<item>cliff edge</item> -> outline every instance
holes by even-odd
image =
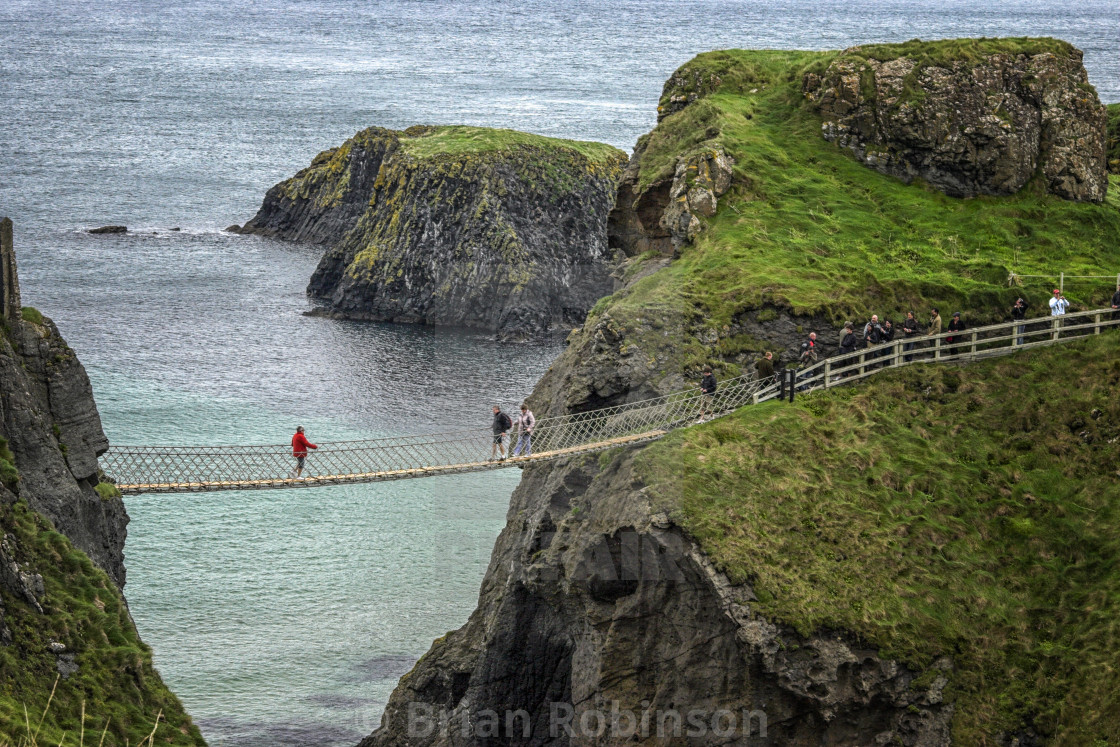
[[[241,231],[330,245],[308,287],[309,295],[322,301],[327,314],[344,318],[471,327],[492,331],[505,340],[569,333],[598,299],[614,290],[605,228],[626,156],[609,146],[552,139],[503,130],[462,127],[414,127],[402,132],[373,128],[363,130],[340,147],[320,154],[307,169],[270,189],[258,214]]]
[[[150,650],[140,641],[121,591],[126,579],[123,554],[128,516],[118,490],[102,481],[97,458],[108,447],[86,372],[53,323],[33,308],[21,306],[10,219],[0,222],[0,292],[4,319],[0,347],[0,664],[4,686],[0,694],[0,744],[61,743],[64,735],[106,731],[109,742],[133,744],[150,735],[160,717],[155,744],[202,745],[203,741],[175,696],[165,687],[153,667]],[[24,708],[42,727],[28,735]],[[82,723],[83,704],[88,720]]]
[[[768,403],[674,435],[662,442],[525,469],[482,585],[478,607],[464,627],[439,639],[394,690],[381,725],[361,746],[679,744],[992,745],[1083,744],[1120,737],[1111,687],[1116,546],[1108,529],[1114,513],[1117,428],[1115,334],[1092,342],[968,367],[907,369],[790,404]],[[607,229],[612,246],[624,257],[620,290],[597,304],[528,400],[537,415],[557,415],[640,399],[694,385],[706,363],[722,377],[745,373],[763,349],[789,360],[811,330],[832,353],[843,320],[963,308],[971,324],[1001,319],[1016,296],[1026,295],[1036,316],[1050,292],[1047,278],[1008,288],[1008,273],[1048,275],[1058,261],[1089,276],[1120,262],[1120,203],[1113,188],[1101,202],[1067,200],[1036,175],[1018,193],[959,199],[923,179],[906,183],[867,166],[859,155],[822,138],[822,116],[804,86],[842,54],[732,50],[701,55],[675,72],[664,88],[657,127],[638,141]],[[1077,305],[1100,305],[1113,289],[1088,285],[1065,288]],[[966,40],[923,50],[967,63],[974,47]],[[1051,48],[1051,40],[1006,40],[1004,52],[1016,54]]]

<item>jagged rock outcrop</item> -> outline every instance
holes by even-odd
[[[46,517],[120,586],[126,581],[123,554],[128,516],[120,499],[105,500],[93,489],[99,481],[98,456],[108,448],[87,374],[51,320],[32,311],[26,315],[20,313],[19,287],[11,236],[11,222],[5,219],[0,229],[0,261],[7,332],[0,344],[0,434],[6,439],[20,476],[16,492],[34,509]]]
[[[989,54],[982,61],[947,54],[943,60],[930,60],[928,48],[911,55],[904,44],[851,48],[833,60],[823,72],[806,74],[803,90],[822,116],[823,137],[853,151],[866,165],[909,182],[918,177],[951,196],[970,197],[979,194],[1007,195],[1016,192],[1038,173],[1049,192],[1070,200],[1101,202],[1107,189],[1105,111],[1087,77],[1080,51],[1065,43],[1041,40],[1038,50]]]
[[[347,318],[471,327],[489,330],[506,339],[536,337],[567,331],[581,322],[592,305],[613,290],[611,253],[606,242],[606,226],[626,157],[608,146],[554,140],[505,131],[464,128],[415,127],[402,132],[373,128],[363,131],[337,149],[320,154],[309,168],[270,190],[260,211],[241,231],[331,245],[308,285],[308,294],[324,302],[327,314]]]
[[[1107,128],[1107,156],[1109,173],[1120,174],[1120,103],[1113,103],[1106,106],[1108,123]]]
[[[400,683],[386,709],[381,729],[362,742],[360,747],[499,744],[535,745],[674,744],[867,744],[948,745],[952,707],[941,696],[950,662],[940,661],[923,674],[883,658],[843,634],[827,632],[805,637],[754,615],[750,586],[733,586],[659,508],[632,471],[632,452],[627,452],[602,469],[597,458],[551,468],[529,467],[514,496],[482,587],[479,606],[465,626],[439,640]],[[681,732],[672,741],[675,713],[681,718]],[[506,713],[526,713],[526,717],[506,723]],[[557,720],[570,716],[570,735]],[[599,733],[595,714],[600,714],[607,731]]]
[[[703,219],[713,217],[718,209],[718,201],[732,184],[734,160],[721,146],[715,145],[678,158],[671,178],[658,179],[643,188],[640,184],[641,168],[646,142],[640,141],[624,174],[619,189],[619,197],[610,217],[609,229],[610,245],[631,258],[652,251],[668,257],[680,252],[681,247],[694,240],[704,227]]]

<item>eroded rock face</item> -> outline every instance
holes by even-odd
[[[478,608],[464,627],[439,640],[397,687],[386,709],[381,728],[361,745],[606,745],[670,743],[679,716],[682,742],[692,728],[691,745],[731,744],[948,745],[952,708],[941,696],[950,662],[938,661],[928,673],[914,672],[834,632],[805,637],[766,621],[752,611],[753,594],[748,586],[732,586],[690,539],[674,526],[635,477],[629,452],[601,470],[596,459],[525,470],[484,580]],[[507,724],[506,712],[526,715]]]
[[[330,244],[307,289],[310,296],[322,300],[329,315],[349,318],[481,328],[495,332],[503,339],[529,338],[567,332],[582,321],[593,304],[613,289],[606,227],[626,158],[616,150],[596,160],[571,147],[525,145],[477,152],[418,154],[408,146],[439,130],[421,127],[398,132],[373,128],[360,133],[338,149],[320,154],[309,168],[270,190],[259,213],[241,231]]]
[[[1101,202],[1107,190],[1105,112],[1088,80],[1080,51],[1069,47],[1068,55],[1046,52],[1030,55],[992,54],[980,63],[962,60],[938,65],[920,65],[918,61],[904,56],[884,61],[865,56],[857,46],[840,55],[821,75],[807,74],[803,89],[824,120],[823,137],[853,151],[867,165],[908,182],[919,177],[951,196],[970,197],[979,194],[1007,195],[1016,192],[1038,173],[1049,191],[1068,200]]]
[[[129,519],[121,499],[104,500],[95,492],[99,471],[97,457],[108,448],[87,374],[50,319],[44,318],[42,325],[21,320],[12,326],[10,340],[0,344],[0,422],[20,472],[19,496],[45,517],[122,587],[125,581],[123,553]]]

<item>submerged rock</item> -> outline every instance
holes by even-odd
[[[107,225],[96,228],[87,229],[87,233],[92,234],[116,234],[127,233],[128,230],[126,226],[118,225]]]
[[[981,60],[947,54],[944,59],[929,59],[929,46],[909,53],[907,45],[854,46],[835,59],[823,72],[806,74],[803,90],[823,118],[823,137],[853,151],[866,165],[909,182],[918,177],[951,196],[970,197],[979,194],[1007,195],[1022,189],[1037,173],[1048,191],[1069,200],[1102,202],[1107,188],[1106,157],[1106,114],[1082,64],[1082,52],[1065,43],[1040,40],[1036,49],[1022,53],[1005,52],[984,55]]]
[[[309,283],[308,295],[323,301],[331,316],[371,320],[473,327],[493,331],[503,338],[527,338],[568,331],[582,321],[594,302],[614,289],[605,227],[627,157],[606,145],[555,140],[508,131],[458,127],[416,127],[400,132],[376,128],[364,130],[338,148],[319,154],[308,168],[270,190],[259,212],[241,231],[331,245]]]

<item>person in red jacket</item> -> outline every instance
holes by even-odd
[[[318,449],[317,445],[310,442],[304,434],[304,427],[298,426],[292,440],[292,451],[297,463],[293,477],[298,478],[301,476],[305,461],[308,454],[308,449]]]

